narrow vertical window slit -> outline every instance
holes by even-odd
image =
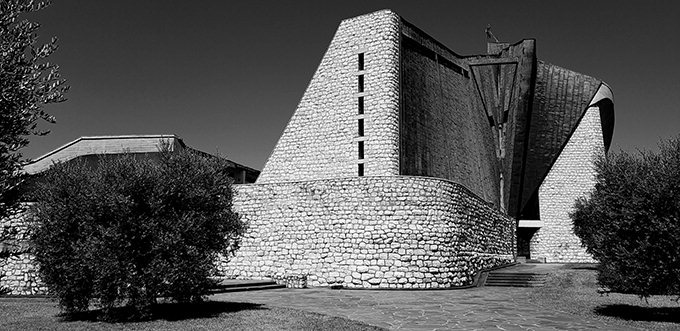
[[[363,158],[364,160],[364,141],[359,141],[358,144],[358,159],[362,160]]]

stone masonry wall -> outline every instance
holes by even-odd
[[[580,239],[573,234],[573,226],[569,215],[573,210],[574,204],[577,198],[588,195],[595,187],[595,171],[594,162],[599,153],[604,153],[604,144],[600,119],[599,107],[590,107],[587,111],[541,185],[539,189],[540,216],[544,224],[533,236],[530,243],[532,258],[545,258],[547,262],[595,262],[581,245]]]
[[[364,172],[366,176],[399,175],[399,34],[400,18],[388,9],[342,21],[321,62],[299,104],[267,162],[257,182],[262,183],[281,182],[357,176],[358,160],[358,140],[364,140]],[[364,53],[365,66],[363,71],[358,70],[358,53]],[[358,93],[358,75],[364,76],[364,93]],[[364,137],[359,136],[357,122],[360,118],[364,120]],[[364,114],[358,114],[358,100],[360,96],[364,96]]]
[[[446,180],[424,177],[397,176],[393,177],[362,177],[289,183],[236,185],[234,207],[249,224],[249,229],[241,244],[241,248],[229,262],[222,262],[221,268],[227,278],[257,278],[307,275],[310,286],[325,286],[337,284],[353,288],[442,288],[471,284],[473,276],[478,270],[514,261],[515,222],[462,186]]]
[[[29,295],[42,294],[46,292],[46,287],[42,285],[37,272],[37,268],[34,262],[34,257],[28,253],[27,223],[25,219],[25,214],[23,213],[9,218],[0,220],[0,230],[4,227],[8,226],[17,230],[16,235],[10,240],[0,243],[0,250],[4,250],[21,253],[19,255],[13,256],[6,259],[0,259],[0,289],[5,288],[10,290],[9,294],[14,295]]]
[[[234,208],[250,225],[236,254],[229,262],[219,261],[220,270],[226,278],[250,278],[307,276],[310,286],[325,286],[337,284],[352,288],[443,288],[470,284],[476,271],[514,261],[515,222],[461,185],[442,179],[423,177],[394,176],[390,177],[364,177],[284,183],[235,185]],[[32,255],[26,253],[0,262],[1,286],[9,288],[13,295],[45,294],[46,288],[40,283]],[[24,229],[26,224],[22,216],[3,222]]]

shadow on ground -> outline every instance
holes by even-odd
[[[176,321],[190,319],[209,318],[216,317],[224,313],[232,313],[247,310],[257,310],[268,309],[259,304],[240,302],[229,302],[207,301],[206,302],[190,303],[163,303],[152,306],[151,311],[151,315],[147,318],[143,318],[144,321],[155,320],[159,320]],[[140,321],[138,313],[129,307],[118,307],[113,309],[108,316],[104,313],[102,309],[98,309],[69,314],[60,314],[61,319],[68,321],[88,321],[93,322],[97,321],[116,322],[135,322]]]
[[[566,269],[585,270],[597,270],[598,268],[598,264],[596,263],[568,263],[570,264],[565,264],[564,268]]]
[[[613,305],[603,305],[599,306],[594,309],[595,313],[600,315],[619,318],[624,320],[639,321],[662,322],[680,323],[680,306],[676,307],[647,307],[623,304],[615,304]]]

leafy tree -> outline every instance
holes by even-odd
[[[47,133],[38,130],[37,125],[40,120],[54,123],[54,118],[43,110],[44,105],[65,101],[64,94],[68,88],[64,80],[60,78],[58,66],[45,61],[57,48],[56,37],[44,45],[37,45],[39,23],[18,19],[23,14],[39,10],[49,5],[49,1],[31,0],[1,0],[0,5],[0,219],[20,211],[19,196],[20,172],[24,161],[19,150],[29,143],[28,137],[35,134],[42,135]]]
[[[170,298],[180,302],[200,300],[212,284],[209,277],[213,274],[218,254],[230,254],[238,245],[238,238],[244,229],[244,225],[232,210],[232,179],[228,177],[226,160],[219,158],[210,158],[185,150],[171,152],[167,148],[160,152],[160,159],[150,159],[128,154],[116,159],[100,158],[98,165],[94,167],[84,162],[70,162],[56,165],[46,173],[36,192],[35,217],[32,239],[41,277],[64,311],[70,313],[87,310],[92,303],[103,309],[106,318],[111,318],[116,306],[134,310],[133,318],[150,318],[151,307],[159,297]]]
[[[597,161],[597,184],[591,197],[577,201],[572,217],[574,221],[574,231],[588,251],[600,263],[598,279],[599,283],[613,291],[636,294],[645,297],[652,295],[680,295],[680,137],[659,143],[660,153],[641,152],[637,154],[617,153]]]

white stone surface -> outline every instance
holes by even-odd
[[[358,175],[358,128],[357,119],[358,109],[357,76],[359,52],[364,52],[365,63],[364,78],[364,88],[365,149],[364,172],[366,176],[399,175],[399,50],[400,18],[388,9],[364,15],[343,20],[299,104],[267,162],[257,182],[266,183],[349,177]]]
[[[481,269],[514,261],[515,237],[515,221],[478,197],[462,186],[446,180],[433,178],[400,176],[389,177],[381,176],[308,181],[304,182],[237,185],[234,206],[250,226],[235,257],[220,266],[226,278],[283,278],[293,275],[308,275],[309,286],[324,286],[340,284],[346,287],[377,288],[422,288],[458,286],[470,284],[475,273]]]
[[[540,217],[544,224],[533,236],[530,243],[531,258],[545,258],[546,262],[595,262],[581,245],[580,239],[573,234],[573,224],[569,215],[572,211],[576,200],[580,197],[585,197],[594,189],[596,172],[594,163],[597,157],[604,152],[604,144],[599,107],[590,107],[587,111],[549,172],[539,189]]]
[[[5,259],[0,259],[0,288],[6,288],[10,290],[9,294],[14,295],[29,295],[44,294],[47,289],[41,282],[37,272],[37,268],[34,257],[28,253],[28,232],[27,223],[25,219],[26,214],[22,213],[9,218],[0,220],[0,228],[7,226],[11,227],[17,230],[16,236],[9,241],[4,243],[5,249],[22,253]]]

